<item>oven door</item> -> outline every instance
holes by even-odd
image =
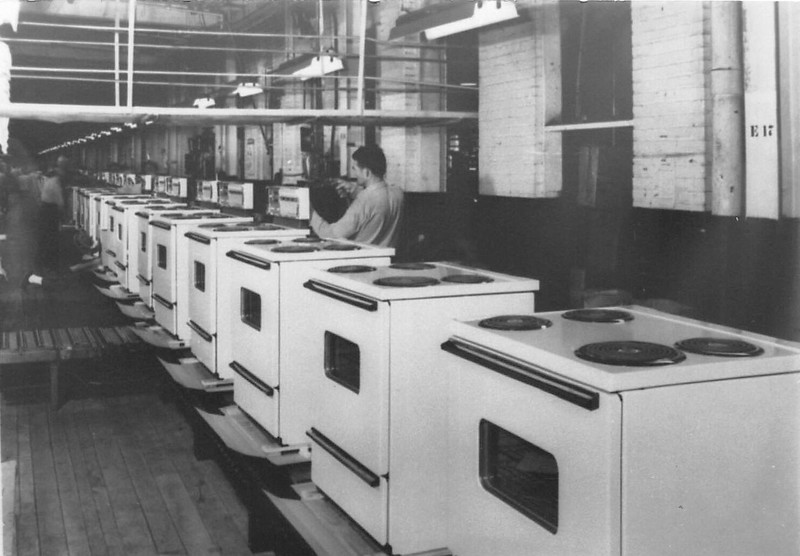
[[[251,210],[253,207],[253,183],[231,183],[228,187],[228,193],[227,206],[242,209]]]
[[[312,480],[380,543],[388,541],[389,364],[390,305],[316,280],[308,280],[304,286],[315,294],[309,298],[308,313],[315,316],[314,322],[309,323],[307,333],[310,344],[307,350],[307,365],[315,372],[313,397],[314,424],[309,433],[313,446]]]
[[[533,546],[538,553],[553,555],[620,555],[620,498],[621,402],[618,396],[594,391],[581,385],[571,383],[536,365],[504,357],[498,353],[454,337],[441,347],[451,353],[446,371],[449,375],[448,459],[452,464],[448,480],[448,534],[451,550],[460,556],[484,556],[488,554],[520,555],[529,554]]]
[[[279,437],[278,416],[280,402],[279,377],[279,267],[263,259],[235,250],[227,251],[223,262],[226,279],[219,284],[225,283],[226,292],[223,298],[228,306],[220,307],[220,314],[229,319],[227,327],[230,349],[220,349],[218,371],[220,377],[232,377],[234,382],[234,402],[274,437]]]
[[[152,242],[154,246],[152,265],[152,299],[156,322],[173,334],[177,334],[177,301],[175,293],[175,282],[177,257],[170,225],[159,221],[151,221],[149,231],[152,236]]]
[[[217,315],[216,309],[217,299],[216,251],[216,241],[195,232],[187,232],[189,265],[188,296],[188,323],[190,330],[190,343],[193,354],[211,371],[216,373],[217,363],[216,357]]]

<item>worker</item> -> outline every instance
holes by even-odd
[[[59,160],[58,167],[46,173],[41,181],[37,230],[37,238],[38,242],[36,260],[37,273],[29,272],[23,279],[22,286],[23,290],[30,284],[42,286],[45,274],[54,274],[58,272],[59,264],[59,236],[60,224],[64,207],[64,198],[61,177],[67,162]]]
[[[339,180],[336,187],[340,195],[350,199],[350,205],[339,220],[329,223],[313,210],[310,219],[310,226],[318,236],[326,238],[342,238],[382,246],[395,247],[398,241],[404,201],[404,193],[400,187],[387,184],[385,180],[386,166],[386,159],[382,150],[376,146],[361,146],[352,155],[353,163],[351,167],[356,181]]]

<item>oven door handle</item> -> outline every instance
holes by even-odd
[[[264,393],[267,397],[273,397],[275,388],[269,386],[259,379],[250,371],[236,361],[229,362],[229,367],[232,369],[244,379],[252,385]]]
[[[207,245],[211,243],[211,239],[207,237],[197,233],[193,232],[188,232],[183,235],[190,239],[198,242]]]
[[[304,283],[304,287],[312,291],[331,298],[354,306],[367,311],[377,311],[378,305],[377,301],[371,298],[352,293],[314,280],[309,280]]]
[[[140,274],[137,274],[137,279],[141,282],[146,285],[150,285],[151,284],[151,280],[148,280],[147,278]]]
[[[267,261],[251,255],[233,250],[226,252],[226,256],[233,259],[264,270],[271,270],[271,263]]]
[[[599,393],[568,382],[555,377],[537,366],[508,358],[457,339],[452,338],[440,346],[443,350],[464,359],[555,396],[587,410],[595,410],[599,408]]]
[[[312,427],[305,434],[315,442],[335,459],[345,466],[363,481],[371,487],[377,487],[380,482],[380,477],[372,472],[352,456],[316,429]]]
[[[115,258],[117,257],[117,255],[114,251],[110,249],[106,249],[106,253],[111,256]]]
[[[120,269],[124,271],[127,269],[127,266],[122,263],[118,261],[115,261],[114,264]]]
[[[212,342],[213,336],[192,320],[187,321],[187,325],[203,339],[207,342]]]
[[[169,301],[158,294],[153,293],[152,296],[154,300],[158,302],[165,307],[169,309],[173,309],[176,304],[172,302]]]

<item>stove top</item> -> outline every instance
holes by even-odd
[[[277,236],[290,237],[303,236],[308,234],[308,229],[303,229],[293,228],[266,223],[256,223],[251,220],[244,221],[222,222],[218,221],[206,222],[205,220],[195,228],[192,232],[200,236],[210,239],[226,238],[227,239],[241,239],[258,238],[261,236]],[[224,215],[231,219],[228,215]]]
[[[376,267],[373,271],[360,273],[333,275],[329,273],[313,277],[347,290],[380,300],[426,298],[536,291],[540,288],[537,280],[491,272],[448,263],[434,262],[436,263],[398,263]]]
[[[511,321],[523,317],[551,322],[550,326],[523,328],[487,327],[485,323],[492,318],[468,322],[453,322],[451,329],[454,337],[496,353],[531,363],[554,374],[609,392],[677,384],[800,371],[800,344],[731,328],[664,313],[643,307],[629,306],[607,310],[606,316],[615,315],[620,319],[610,319],[605,322],[588,322],[568,318],[564,311],[507,316]]]
[[[380,247],[343,240],[338,240],[310,237],[284,238],[271,238],[267,241],[255,240],[246,241],[241,245],[236,246],[235,250],[270,262],[316,260],[350,259],[368,257],[394,257],[394,248]],[[273,239],[279,239],[276,243]],[[304,232],[308,230],[297,230]]]

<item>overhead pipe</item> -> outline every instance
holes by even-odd
[[[712,151],[711,170],[712,214],[722,216],[737,216],[742,214],[744,183],[744,94],[742,44],[742,14],[740,2],[711,2],[711,61]]]

